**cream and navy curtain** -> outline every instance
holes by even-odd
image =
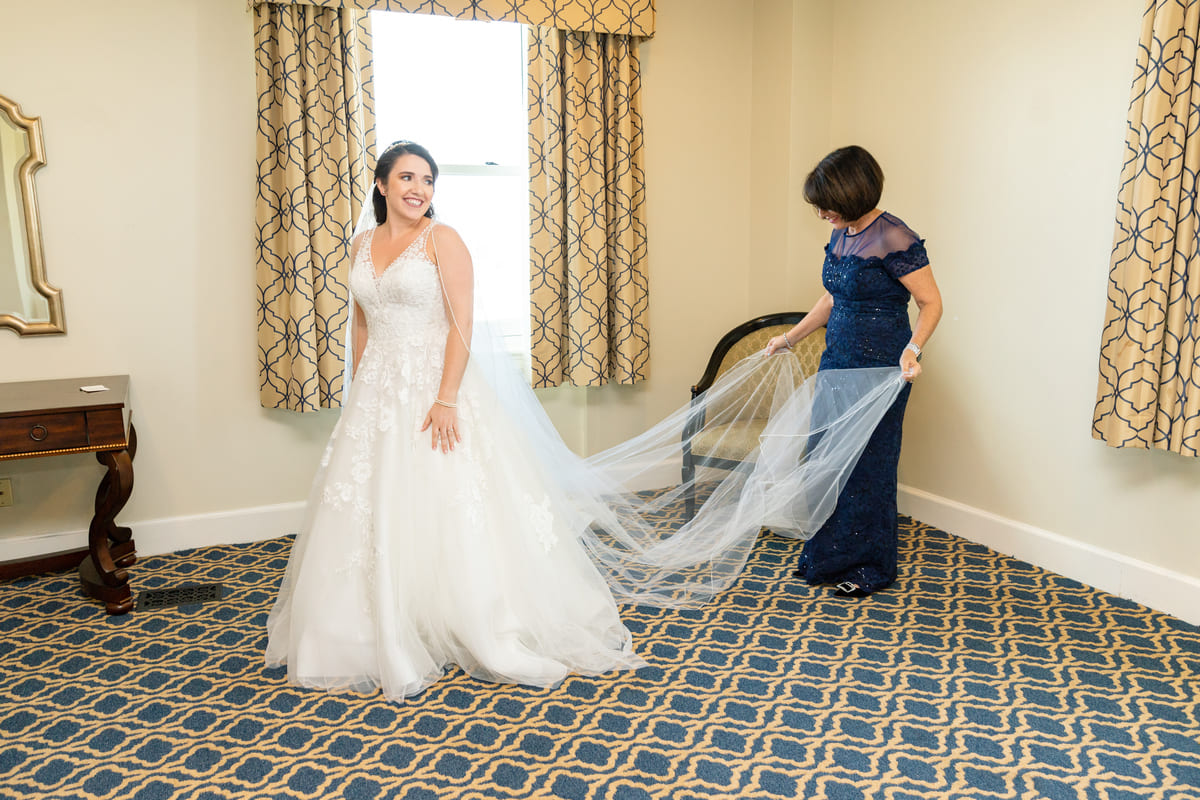
[[[429,14],[467,20],[515,22],[532,26],[556,28],[562,30],[611,33],[649,38],[654,33],[655,13],[653,0],[276,0],[273,4],[285,6],[300,5],[362,11],[392,11]],[[252,5],[258,5],[262,0],[251,0]]]
[[[258,258],[260,393],[263,406],[303,411],[341,405],[344,348],[341,334],[348,316],[348,240],[369,184],[374,125],[368,11],[385,10],[444,15],[462,19],[516,21],[530,26],[531,257],[535,385],[629,383],[645,378],[648,359],[646,270],[637,43],[654,34],[653,0],[287,0],[271,3],[253,1],[259,101],[258,160]]]
[[[1125,164],[1122,172],[1105,323],[1101,344],[1099,385],[1093,423],[1093,436],[1115,447],[1158,448],[1193,457],[1200,453],[1200,215],[1197,210],[1197,177],[1200,167],[1200,74],[1196,69],[1197,41],[1200,36],[1200,0],[1149,0],[1144,18],[1129,112]]]
[[[345,332],[348,315],[348,258],[346,245],[364,202],[370,177],[372,108],[368,101],[369,79],[367,14],[362,11],[304,4],[261,3],[254,7],[258,102],[256,226],[260,403],[265,407],[302,411],[341,406]]]
[[[532,368],[534,386],[631,384],[648,377],[648,296],[638,37],[532,27],[529,60],[530,123]]]

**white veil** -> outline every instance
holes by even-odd
[[[620,601],[668,607],[700,605],[730,584],[742,570],[761,529],[800,539],[810,538],[830,515],[839,493],[875,427],[904,386],[899,367],[819,372],[811,377],[803,375],[797,358],[788,350],[768,357],[759,352],[734,365],[694,402],[675,411],[643,434],[589,458],[581,458],[564,444],[527,381],[482,314],[473,315],[468,368],[481,372],[496,406],[489,411],[519,428],[521,441],[549,485],[554,519],[577,537]],[[684,451],[741,452],[749,435],[752,450],[733,471],[700,466],[684,480]],[[374,227],[369,203],[355,233]],[[696,497],[696,514],[686,519],[686,498]],[[457,320],[451,319],[452,327],[463,336]]]

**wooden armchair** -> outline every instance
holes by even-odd
[[[692,412],[683,433],[682,478],[686,487],[685,507],[688,520],[694,515],[696,506],[694,480],[697,466],[730,470],[736,469],[758,446],[759,438],[767,422],[766,417],[735,423],[741,430],[729,430],[730,425],[713,425],[705,430],[706,412],[701,395],[729,368],[754,352],[764,349],[768,340],[787,331],[806,316],[804,312],[786,312],[766,315],[745,322],[725,334],[718,342],[699,381],[691,387]],[[794,349],[807,376],[817,371],[824,346],[824,327],[797,343]]]

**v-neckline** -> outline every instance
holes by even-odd
[[[421,229],[410,243],[393,259],[386,265],[382,271],[378,270],[374,256],[374,250],[375,238],[378,232],[378,226],[372,233],[367,252],[369,264],[375,283],[381,281],[386,273],[400,260],[406,256],[434,223],[432,221]]]

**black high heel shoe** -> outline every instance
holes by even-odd
[[[835,589],[833,595],[837,597],[849,597],[856,598],[867,597],[870,593],[856,583],[847,581],[835,585]]]

